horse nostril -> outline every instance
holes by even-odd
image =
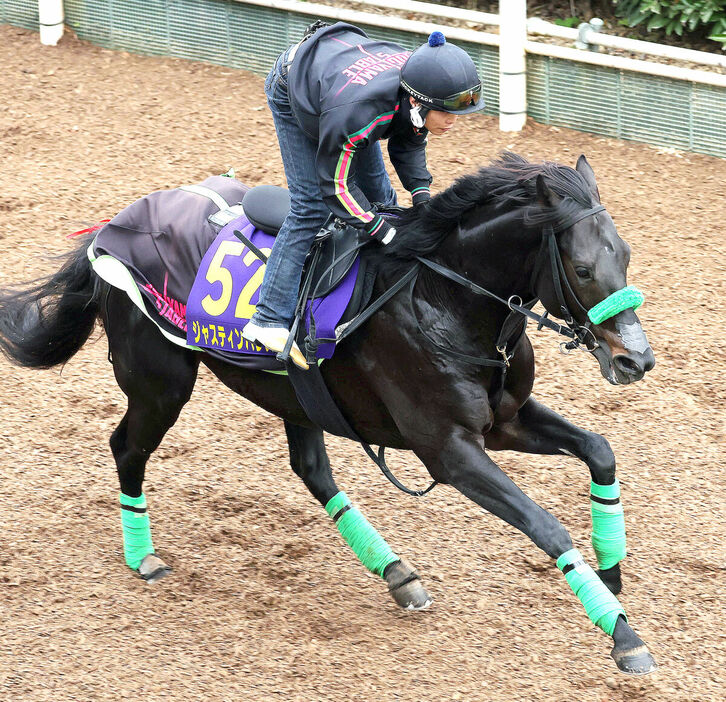
[[[618,355],[613,358],[614,365],[623,373],[631,376],[640,375],[642,376],[645,371],[638,363],[628,356],[624,355]]]
[[[643,367],[645,372],[652,370],[655,364],[655,358],[653,353],[651,349],[649,348],[646,354],[646,358]]]

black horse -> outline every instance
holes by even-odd
[[[387,248],[366,253],[379,264],[374,294],[380,296],[414,265],[421,269],[413,285],[393,295],[369,321],[343,341],[321,370],[332,396],[357,434],[368,443],[414,451],[436,481],[450,486],[521,531],[556,562],[593,621],[615,639],[612,655],[621,671],[646,674],[656,667],[647,647],[631,628],[615,596],[621,588],[619,561],[626,553],[614,454],[605,438],[575,426],[532,398],[535,359],[518,311],[527,313],[538,299],[550,315],[561,319],[571,347],[582,346],[597,358],[603,378],[616,385],[639,381],[655,362],[631,303],[594,320],[587,312],[625,287],[629,250],[601,203],[592,170],[583,155],[574,169],[552,163],[534,164],[510,153],[488,167],[462,178],[425,205],[403,212],[397,224],[399,235]],[[65,362],[82,347],[100,318],[107,335],[115,376],[128,401],[128,409],[110,439],[123,495],[122,518],[139,518],[139,524],[123,523],[128,563],[150,582],[169,571],[142,534],[146,508],[142,488],[146,463],[189,399],[202,361],[225,385],[284,420],[293,470],[326,509],[363,563],[386,580],[398,604],[415,610],[431,603],[415,571],[399,559],[345,497],[333,480],[321,430],[307,418],[287,377],[244,369],[169,342],[123,293],[96,277],[86,257],[87,239],[60,271],[28,288],[0,295],[0,347],[15,364],[45,369]],[[597,575],[586,565],[561,523],[524,494],[490,458],[488,450],[576,456],[588,466],[592,480],[593,542],[600,567]],[[559,327],[546,317],[540,324]]]

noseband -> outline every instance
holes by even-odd
[[[566,289],[581,311],[587,317],[588,311],[582,304],[573,290],[564,270],[564,266],[555,234],[570,228],[580,221],[605,210],[605,206],[599,205],[592,208],[582,211],[562,222],[558,223],[557,230],[551,224],[544,228],[540,250],[535,265],[534,277],[536,281],[541,269],[545,264],[545,258],[549,256],[552,279],[559,306],[559,312],[567,327],[566,334],[564,330],[559,332],[571,337],[571,341],[562,343],[560,348],[563,352],[568,353],[583,346],[586,351],[593,352],[600,346],[591,330],[592,321],[588,320],[584,325],[579,324],[572,313],[565,298],[563,283]],[[543,319],[549,315],[545,311]]]

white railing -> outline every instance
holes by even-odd
[[[360,4],[381,7],[387,9],[393,9],[452,19],[493,26],[498,26],[500,22],[498,14],[487,13],[442,5],[435,3],[420,2],[413,0],[354,0]]]
[[[602,47],[621,50],[637,54],[643,54],[709,66],[726,67],[726,55],[681,48],[606,34],[597,31],[587,23],[583,23],[578,29],[558,25],[539,18],[525,18],[527,33],[583,42],[593,47]],[[448,19],[459,20],[489,26],[500,26],[500,15],[410,0],[354,0],[358,3],[375,7],[415,12]],[[500,13],[508,6],[521,4],[516,0],[502,0],[500,4]]]
[[[410,20],[399,16],[360,11],[296,0],[234,0],[241,3],[388,29],[395,29],[425,35],[444,28],[446,36],[453,40],[499,47],[500,62],[500,128],[504,131],[520,131],[526,119],[526,53],[534,54],[726,88],[726,74],[597,52],[597,46],[667,58],[713,67],[726,67],[726,56],[684,49],[608,35],[594,30],[598,23],[584,24],[578,29],[561,27],[537,18],[526,19],[526,0],[500,0],[500,11],[498,15],[409,0],[355,0],[361,4],[398,10],[411,11],[446,20],[458,20],[478,25],[499,26],[499,34],[426,21]],[[56,44],[63,31],[63,0],[38,0],[41,40],[45,44]],[[527,34],[555,37],[574,41],[580,49],[529,40]]]
[[[602,47],[622,50],[636,54],[642,54],[715,67],[726,67],[726,55],[722,55],[649,42],[597,32],[592,27],[585,24],[579,29],[558,26],[538,18],[530,18],[527,22],[527,28],[529,33],[572,40],[574,42],[581,41],[593,47]]]
[[[318,17],[331,18],[352,23],[365,24],[390,29],[397,29],[422,34],[428,34],[433,31],[441,29],[441,24],[401,18],[394,16],[365,12],[308,2],[301,2],[297,0],[233,0],[237,2],[282,10]],[[463,41],[498,46],[500,35],[456,27],[446,27],[446,36]],[[412,3],[399,3],[403,5]]]

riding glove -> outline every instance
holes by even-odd
[[[412,194],[412,201],[414,208],[430,200],[430,193],[428,189],[423,189],[418,189],[418,190]]]
[[[364,231],[370,236],[385,246],[392,241],[396,233],[396,229],[384,219],[378,214]]]

